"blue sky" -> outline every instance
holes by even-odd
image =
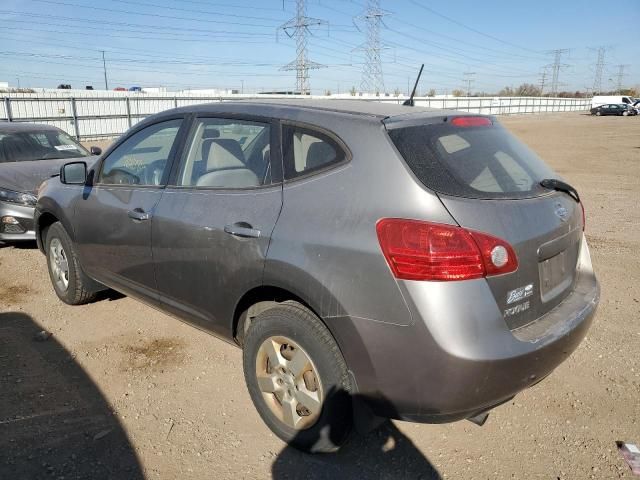
[[[295,85],[295,72],[280,71],[280,67],[295,59],[295,41],[277,29],[294,15],[295,1],[281,0],[243,1],[239,0],[0,0],[0,81],[8,81],[13,86],[52,87],[65,82],[78,89],[88,85],[104,89],[101,50],[105,51],[110,89],[119,86],[164,86],[171,90],[186,88],[244,88],[245,94],[263,90],[292,90]],[[524,82],[539,83],[541,69],[553,61],[547,50],[566,48],[560,79],[563,90],[583,90],[592,86],[597,53],[589,47],[607,46],[603,88],[615,88],[618,64],[626,64],[624,85],[640,85],[640,0],[581,1],[477,1],[381,0],[381,7],[387,12],[382,29],[384,82],[387,91],[406,91],[421,62],[426,64],[419,91],[435,89],[439,94],[464,87],[464,72],[474,72],[472,90],[494,92],[507,85],[516,86]],[[312,93],[343,92],[360,85],[364,52],[356,48],[365,41],[364,25],[356,18],[364,12],[366,0],[307,0],[307,15],[328,21],[328,25],[312,29],[308,47],[309,59],[327,66],[311,72]]]

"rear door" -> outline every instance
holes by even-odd
[[[178,144],[184,119],[180,117],[163,120],[145,127],[132,134],[107,155],[99,167],[96,180],[91,187],[86,187],[83,195],[76,203],[74,221],[78,251],[84,268],[94,278],[125,293],[145,297],[152,297],[156,288],[151,249],[151,226],[156,207],[165,185]]]
[[[429,125],[390,129],[389,133],[394,143],[418,178],[428,187],[436,191],[447,209],[462,227],[491,234],[509,242],[518,256],[518,270],[510,274],[488,277],[487,281],[509,327],[513,329],[526,324],[544,314],[560,303],[571,291],[576,279],[576,268],[581,243],[583,222],[580,204],[567,194],[549,190],[539,185],[542,179],[559,177],[524,145],[512,136],[494,120],[484,117],[465,117],[480,120],[462,121],[441,118]]]
[[[160,299],[164,307],[184,319],[227,338],[231,336],[232,316],[237,302],[244,293],[262,284],[264,264],[271,235],[282,206],[282,165],[276,125],[271,120],[227,117],[203,117],[195,119],[183,157],[172,175],[172,180],[164,192],[155,212],[153,224],[153,255]]]

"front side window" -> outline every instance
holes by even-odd
[[[192,139],[185,159],[179,171],[177,185],[182,186],[223,188],[248,188],[271,184],[272,178],[270,157],[271,129],[268,123],[219,118],[201,118],[195,122]]]
[[[172,148],[182,122],[181,118],[155,124],[137,132],[131,136],[110,153],[104,161],[98,182],[105,184],[143,185],[161,185],[167,169]]]
[[[316,131],[294,126],[286,126],[283,130],[283,145],[285,164],[285,178],[290,179],[312,172],[343,161],[347,158],[343,149],[332,139],[327,135]]]
[[[11,162],[41,160],[49,160],[84,157],[91,154],[63,131],[53,130],[45,130],[22,132],[0,133],[0,163]]]

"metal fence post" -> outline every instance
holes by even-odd
[[[174,97],[174,107],[177,108],[178,106],[178,102],[177,97]]]
[[[12,121],[11,102],[11,101],[10,97],[4,97],[5,110],[6,112],[7,121],[10,122]]]
[[[73,120],[75,133],[75,136],[78,141],[80,141],[80,132],[78,123],[78,119],[76,105],[76,99],[75,97],[71,97],[71,103]]]
[[[131,128],[132,124],[131,112],[130,105],[130,100],[128,96],[126,98],[125,96],[126,104],[126,108],[128,124],[128,127]]]

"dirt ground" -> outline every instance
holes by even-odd
[[[0,478],[228,479],[366,478],[479,479],[533,478],[548,479],[612,479],[633,477],[616,450],[615,440],[640,441],[640,138],[640,118],[599,118],[572,113],[504,118],[503,123],[540,154],[582,194],[587,212],[587,233],[594,265],[602,285],[602,300],[594,325],[580,348],[545,381],[495,410],[482,429],[466,421],[445,425],[421,425],[394,421],[364,437],[355,438],[338,455],[306,456],[286,446],[267,429],[254,409],[244,384],[240,350],[128,298],[112,294],[84,307],[69,307],[57,300],[49,283],[44,256],[30,245],[0,247],[0,364]],[[44,329],[53,333],[51,338],[38,342],[37,332]]]

